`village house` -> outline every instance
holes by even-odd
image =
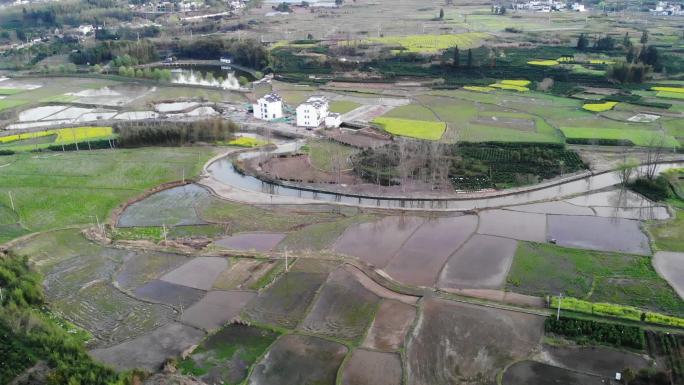
[[[297,126],[311,128],[319,127],[325,120],[329,113],[329,105],[328,100],[324,97],[313,96],[307,99],[307,101],[299,105],[296,110],[296,120]]]
[[[274,93],[270,93],[257,100],[257,101],[253,106],[253,114],[255,118],[268,121],[281,118],[283,115],[283,107],[282,98],[278,95]]]

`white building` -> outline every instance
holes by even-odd
[[[87,35],[92,33],[95,31],[95,27],[92,25],[81,25],[78,27],[78,31],[83,35]]]
[[[307,101],[299,105],[296,110],[296,120],[297,126],[302,127],[315,128],[320,126],[325,120],[329,113],[329,105],[328,100],[324,97],[319,97],[315,96],[307,99]]]
[[[585,12],[586,10],[584,5],[580,3],[573,3],[572,6],[572,10],[576,12]]]
[[[342,114],[336,113],[329,113],[327,117],[325,119],[325,127],[328,128],[338,128],[342,124],[341,115]]]
[[[253,106],[253,114],[255,118],[268,121],[280,118],[283,116],[283,107],[282,98],[278,95],[274,93],[270,93],[257,100],[257,101]]]

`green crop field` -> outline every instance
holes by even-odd
[[[400,106],[395,108],[386,113],[381,117],[412,120],[433,121],[440,121],[435,114],[428,108],[424,106],[415,104],[408,104],[410,105]]]
[[[586,127],[562,127],[561,130],[566,138],[576,139],[605,139],[628,140],[639,146],[656,146],[679,147],[679,143],[674,137],[645,129],[626,129],[608,128]]]
[[[684,252],[684,212],[681,210],[676,210],[675,214],[676,214],[675,218],[669,221],[659,223],[657,222],[649,224],[648,229],[650,233],[653,237],[656,245],[659,249],[671,251]]]
[[[343,114],[351,111],[361,106],[361,104],[352,101],[342,100],[335,100],[330,103],[330,110],[331,112]]]
[[[181,179],[184,172],[186,177],[198,174],[202,166],[214,153],[214,149],[184,147],[180,148],[152,148],[117,150],[102,150],[44,154],[40,155],[25,153],[0,157],[0,178],[3,182],[0,186],[0,204],[10,207],[8,192],[12,194],[20,224],[32,231],[38,231],[80,224],[94,223],[96,215],[102,220],[118,205],[150,188],[165,182]]]
[[[591,251],[565,248],[548,244],[520,242],[507,281],[507,289],[519,293],[541,296],[562,293],[567,296],[589,301],[627,305],[678,316],[684,315],[684,303],[670,286],[656,272],[651,264],[651,257],[626,254]]]
[[[462,49],[472,48],[477,46],[489,36],[484,33],[459,33],[461,34],[419,35],[397,36],[390,36],[375,38],[370,38],[362,41],[362,43],[378,43],[386,45],[403,47],[407,52],[428,53],[432,53],[458,46]]]
[[[411,137],[419,139],[432,140],[439,140],[446,129],[446,124],[442,122],[426,121],[392,118],[380,117],[372,121],[379,125],[386,131],[395,135]]]
[[[310,162],[316,168],[324,171],[333,172],[338,165],[342,169],[346,169],[351,168],[347,161],[347,160],[356,150],[352,147],[341,144],[337,142],[326,140],[320,140],[316,141],[308,142],[308,150]],[[334,164],[333,160],[336,160],[341,164],[337,165]]]

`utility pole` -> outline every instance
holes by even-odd
[[[287,272],[289,271],[289,267],[288,252],[287,248],[285,248],[285,271]]]
[[[9,199],[10,199],[11,207],[13,211],[16,211],[15,208],[12,195],[11,191],[8,191]]]
[[[161,234],[163,234],[165,245],[167,242],[167,233],[165,224],[162,225],[163,229],[163,233]]]
[[[561,293],[560,292],[559,297],[557,312],[557,321],[559,320],[560,314],[561,305],[563,294]]]

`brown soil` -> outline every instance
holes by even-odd
[[[402,367],[399,355],[391,353],[386,353],[357,349],[352,354],[344,369],[342,380],[342,385],[401,385],[402,381]]]
[[[270,178],[294,182],[307,183],[330,183],[353,184],[358,183],[360,179],[348,172],[334,173],[330,173],[319,170],[315,168],[311,165],[307,155],[297,155],[293,156],[272,158],[261,164],[262,173]]]
[[[543,325],[544,317],[522,313],[449,301],[439,299],[429,298],[424,300],[421,314],[407,347],[408,371],[409,383],[417,385],[452,384],[484,384],[495,383],[496,375],[510,363],[528,356],[538,344],[543,333]]]
[[[416,316],[416,308],[410,305],[390,300],[385,300],[381,304],[364,342],[363,346],[374,350],[391,351],[396,351],[403,347],[406,334],[413,322]]]
[[[334,129],[336,130],[325,131],[324,133],[327,137],[344,144],[363,149],[379,147],[387,144],[391,142],[391,139],[387,137],[383,137],[382,135],[371,129],[362,129],[358,131],[354,131],[341,129]]]

